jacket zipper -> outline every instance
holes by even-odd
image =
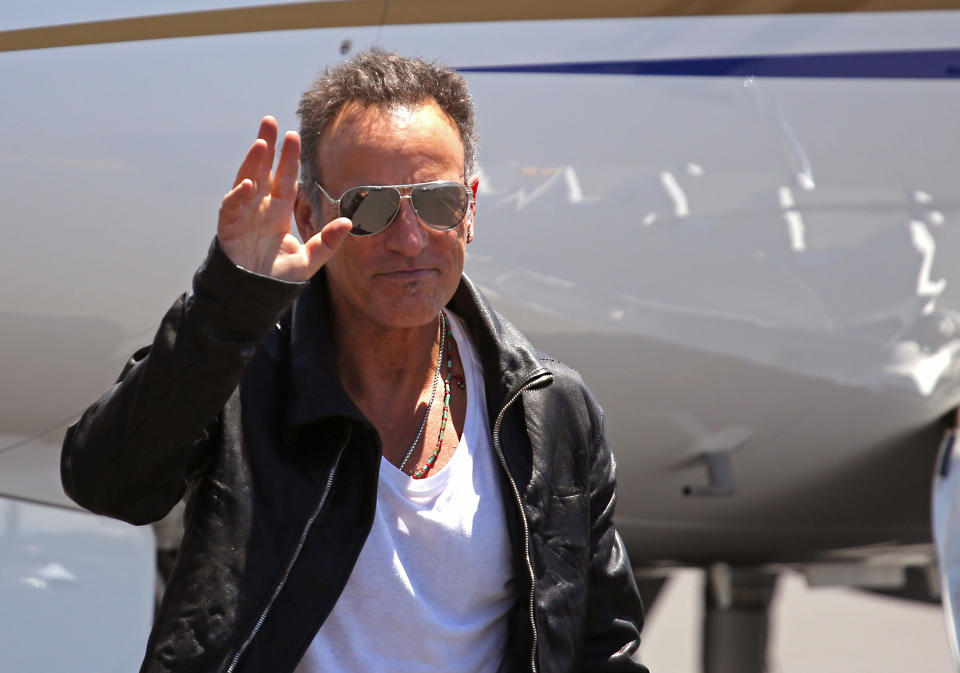
[[[303,527],[295,549],[288,561],[283,573],[274,590],[251,631],[236,652],[225,673],[234,673],[237,666],[242,656],[261,628],[272,606],[287,582],[289,576],[305,545],[307,537],[312,526],[322,509],[329,494],[343,452],[350,440],[352,432],[352,426],[348,424],[348,430],[346,439],[338,452],[317,505]]]
[[[504,405],[501,409],[494,424],[493,435],[494,447],[498,458],[510,484],[521,518],[523,530],[524,552],[524,558],[530,578],[530,588],[529,613],[532,636],[530,659],[531,673],[537,673],[536,656],[538,641],[538,635],[535,620],[535,575],[530,552],[530,543],[528,523],[516,483],[508,468],[502,449],[499,436],[501,424],[506,411],[520,396],[523,392],[552,375],[545,373],[534,377],[525,382],[521,387]]]

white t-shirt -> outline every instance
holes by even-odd
[[[468,403],[462,436],[453,456],[442,469],[416,481],[382,458],[374,524],[343,592],[294,673],[373,673],[462,671],[497,673],[503,662],[507,637],[507,619],[516,597],[512,571],[511,548],[500,489],[499,465],[492,449],[481,371],[475,351],[459,318],[447,313],[464,368]]]

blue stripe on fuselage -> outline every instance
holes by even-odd
[[[727,57],[706,57],[656,60],[613,61],[467,67],[459,68],[460,72],[493,73],[542,73],[664,76],[817,78],[939,79],[960,77],[960,49],[936,50],[767,55]]]

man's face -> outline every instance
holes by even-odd
[[[473,227],[473,210],[458,227],[441,232],[420,223],[408,198],[404,199],[394,220],[383,232],[363,237],[349,236],[325,267],[338,319],[363,318],[387,328],[405,328],[423,325],[434,319],[456,290],[463,268],[468,228]],[[317,163],[324,188],[336,199],[348,188],[363,185],[396,185],[443,180],[464,181],[464,148],[454,123],[433,100],[422,104],[386,109],[347,106],[324,134]],[[321,212],[311,214],[312,230],[337,217],[336,208],[320,196]],[[301,236],[310,235],[300,216]]]

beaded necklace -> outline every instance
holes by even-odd
[[[444,381],[444,394],[443,407],[440,428],[436,446],[434,450],[423,466],[411,475],[415,479],[421,479],[427,476],[434,465],[442,448],[444,434],[446,426],[450,416],[449,406],[451,393],[450,382],[453,363],[452,362],[452,348],[447,353],[447,372]],[[447,342],[452,343],[452,336],[447,326],[446,331],[446,338]]]
[[[434,450],[423,466],[413,472],[411,477],[415,479],[421,479],[427,476],[434,465],[442,448],[445,429],[450,416],[449,404],[450,400],[450,382],[453,365],[453,359],[452,348],[447,349],[447,344],[453,344],[451,332],[443,312],[441,312],[441,341],[437,369],[435,373],[433,391],[423,420],[416,436],[400,465],[400,470],[403,471],[425,428],[426,422],[429,417],[440,373],[440,368],[445,351],[447,356],[447,369],[444,381],[444,397],[440,428],[436,446]]]

